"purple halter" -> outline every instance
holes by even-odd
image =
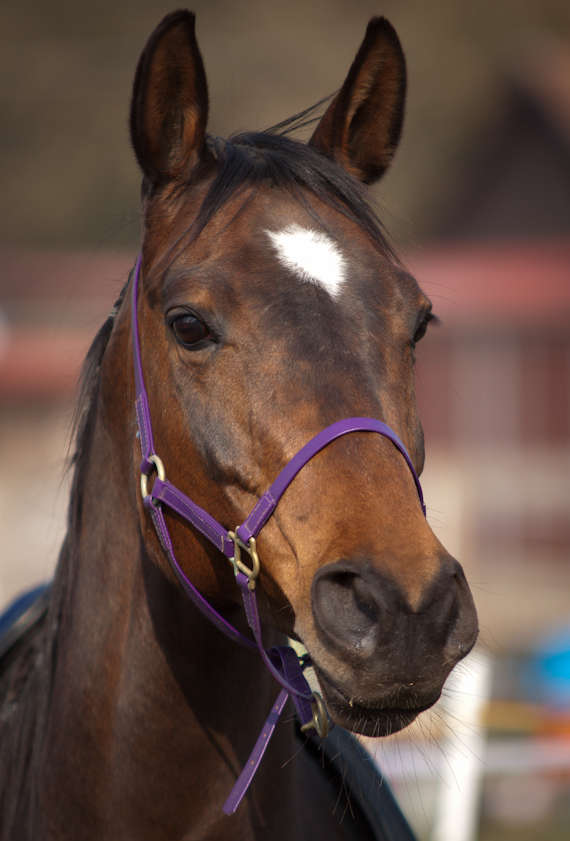
[[[348,418],[332,424],[315,436],[296,454],[279,474],[269,489],[258,501],[244,522],[233,531],[229,531],[170,482],[166,477],[163,463],[155,451],[148,398],[144,382],[141,358],[137,306],[141,261],[140,254],[134,268],[132,288],[132,332],[136,397],[135,407],[142,455],[141,469],[141,493],[144,505],[150,514],[162,547],[182,588],[203,615],[232,640],[251,649],[257,649],[267,669],[282,687],[249,758],[224,806],[226,815],[235,812],[255,774],[286,701],[291,694],[303,730],[314,728],[322,738],[327,734],[329,725],[326,710],[319,694],[311,690],[303,674],[308,658],[300,661],[294,649],[288,646],[264,649],[255,591],[256,581],[260,568],[255,539],[273,513],[283,493],[300,470],[322,449],[338,437],[357,431],[375,432],[389,439],[401,453],[412,474],[424,516],[425,508],[420,482],[407,451],[398,436],[383,422],[370,418]],[[162,509],[163,505],[174,511],[190,523],[219,549],[233,565],[253,640],[243,635],[210,605],[187,577],[178,563]],[[245,552],[249,556],[251,567],[241,561]],[[152,488],[147,487],[151,473],[156,473]]]

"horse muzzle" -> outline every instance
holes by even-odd
[[[379,562],[343,560],[327,564],[317,571],[313,579],[311,597],[316,645],[311,653],[325,701],[334,721],[352,730],[376,736],[402,729],[420,713],[437,701],[449,672],[473,648],[478,634],[477,617],[471,594],[459,563],[446,554],[439,561],[438,570],[424,589],[417,603],[412,606],[403,589],[391,574],[383,571]]]

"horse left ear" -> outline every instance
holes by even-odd
[[[191,170],[205,154],[205,135],[208,112],[208,97],[205,71],[195,36],[195,15],[187,11],[177,11],[166,16],[152,34],[139,60],[134,83],[130,120],[131,140],[138,161],[145,176],[153,186],[186,178]]]
[[[406,69],[404,55],[396,32],[386,18],[373,18],[368,25],[364,39],[341,89],[329,106],[309,142],[327,156],[337,161],[349,172],[365,183],[372,183],[380,178],[389,166],[399,141],[403,122],[406,87]]]

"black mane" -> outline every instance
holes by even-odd
[[[366,198],[366,187],[336,163],[311,146],[270,129],[263,132],[248,132],[235,135],[226,141],[208,137],[208,144],[215,154],[219,171],[201,207],[197,222],[199,230],[203,229],[209,220],[225,202],[241,189],[248,186],[255,187],[263,183],[269,183],[289,193],[316,218],[316,213],[306,195],[307,191],[360,226],[385,253],[391,253],[380,222]],[[278,125],[284,131],[295,118]],[[316,219],[322,226],[322,220]]]
[[[35,815],[34,800],[35,796],[34,771],[42,762],[43,741],[47,731],[50,699],[57,661],[58,635],[63,614],[69,609],[74,572],[75,542],[82,508],[84,465],[89,453],[99,386],[99,374],[101,363],[113,326],[115,313],[125,291],[125,286],[113,311],[99,330],[88,352],[82,368],[77,406],[73,426],[75,453],[72,460],[74,472],[68,515],[68,532],[61,549],[56,573],[50,589],[48,612],[28,631],[3,660],[0,675],[0,740],[4,760],[0,765],[0,835],[10,835],[11,828],[23,815]],[[30,823],[30,838],[37,834]],[[27,786],[26,798],[21,797]]]
[[[367,199],[367,187],[332,160],[310,145],[287,136],[317,120],[313,116],[324,100],[264,131],[238,133],[227,139],[207,135],[206,146],[215,163],[216,174],[193,223],[172,246],[167,257],[167,261],[198,237],[216,213],[234,196],[244,192],[244,206],[250,193],[263,184],[269,184],[290,194],[315,220],[318,225],[326,229],[325,223],[318,215],[310,197],[312,196],[340,213],[363,229],[383,254],[397,260],[396,256],[388,243],[382,224]],[[183,193],[193,185],[195,176],[191,175],[189,180],[180,184],[178,192]],[[143,191],[148,192],[148,185],[143,185]]]

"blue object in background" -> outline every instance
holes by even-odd
[[[19,595],[0,615],[0,661],[26,633],[44,614],[48,606],[50,584],[42,584]]]
[[[527,676],[533,683],[534,694],[538,695],[538,700],[551,706],[566,708],[570,707],[570,625],[556,631],[541,641],[535,649],[534,654],[529,665],[529,672]]]
[[[0,637],[11,627],[15,624],[34,602],[49,588],[49,584],[42,584],[16,597],[4,611],[0,616]]]

